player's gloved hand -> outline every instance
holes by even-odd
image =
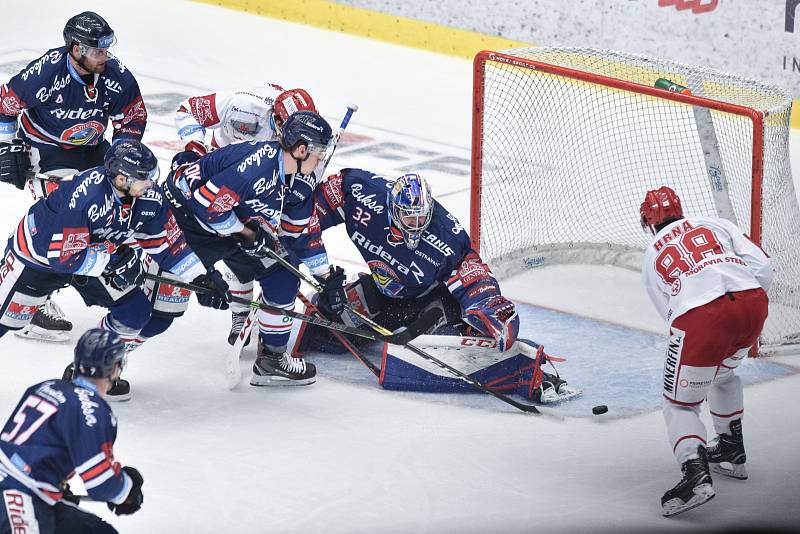
[[[10,142],[0,142],[0,182],[5,182],[13,185],[21,190],[24,188],[27,178],[26,174],[32,167],[27,147],[21,139],[15,139]]]
[[[74,494],[71,489],[69,483],[65,481],[62,487],[62,495],[61,500],[67,501],[76,505],[80,505],[80,497]]]
[[[130,491],[126,500],[119,504],[115,504],[110,502],[107,503],[108,508],[117,515],[130,515],[136,512],[141,508],[143,501],[142,487],[143,483],[143,478],[136,468],[129,466],[123,466],[122,471],[128,474],[132,481],[132,486]]]
[[[140,284],[144,278],[142,265],[136,252],[131,247],[123,246],[118,249],[115,255],[106,267],[102,274],[103,277],[110,286],[120,291],[123,291],[131,286]]]
[[[185,145],[184,151],[177,153],[173,158],[171,164],[171,168],[173,171],[182,165],[195,162],[201,157],[208,153],[208,149],[202,142],[196,141],[191,141]]]
[[[196,296],[199,303],[202,306],[225,310],[229,308],[229,302],[230,296],[228,291],[229,287],[220,272],[216,270],[211,270],[206,274],[196,277],[191,283],[205,288],[209,291],[202,293],[197,291]]]
[[[279,255],[285,255],[285,251],[275,235],[271,232],[263,228],[261,225],[254,222],[249,222],[245,224],[249,229],[255,232],[255,237],[252,242],[244,241],[239,241],[239,246],[244,252],[250,256],[258,259],[262,259],[270,256],[268,251],[271,250],[279,253]]]
[[[325,275],[314,277],[319,282],[323,289],[320,293],[317,305],[327,317],[332,318],[340,316],[344,308],[347,301],[345,286],[346,275],[344,269],[339,266],[330,266],[329,272]]]
[[[519,319],[513,303],[501,295],[495,295],[482,300],[467,308],[464,318],[465,322],[485,335],[493,337],[499,344],[498,348],[502,351],[508,350],[515,343],[519,330]]]

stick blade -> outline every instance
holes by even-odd
[[[406,329],[398,333],[387,336],[383,336],[383,340],[389,343],[399,345],[405,345],[417,337],[427,332],[438,325],[443,316],[441,309],[437,308],[432,308],[422,313],[417,320],[407,326]]]

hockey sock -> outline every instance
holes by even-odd
[[[696,454],[698,445],[706,446],[706,429],[700,418],[700,406],[682,406],[663,399],[663,413],[667,428],[668,437],[674,454],[679,464],[682,464]]]
[[[743,395],[741,379],[731,371],[725,376],[717,376],[708,393],[708,401],[714,427],[717,434],[729,433],[729,425],[732,420],[743,418]]]

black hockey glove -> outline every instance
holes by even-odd
[[[28,152],[28,147],[24,144],[22,140],[15,139],[11,142],[0,142],[0,181],[12,184],[20,190],[24,189],[27,178],[26,174],[32,168]]]
[[[143,501],[143,496],[142,492],[143,478],[136,468],[129,466],[125,466],[121,469],[131,478],[133,484],[127,498],[122,504],[107,503],[108,508],[117,515],[130,515],[136,512],[141,508]]]
[[[317,304],[328,318],[332,318],[339,317],[344,309],[347,299],[345,289],[345,285],[346,276],[343,268],[336,266],[331,266],[327,276],[315,276],[315,279],[319,282],[323,289],[319,296],[319,300]]]
[[[102,274],[107,283],[116,290],[123,291],[131,286],[138,285],[142,282],[144,277],[141,263],[137,254],[132,248],[123,245],[117,252],[115,256],[106,267]]]
[[[205,274],[199,276],[192,281],[192,284],[199,285],[209,290],[203,293],[196,291],[196,296],[198,301],[201,306],[224,310],[229,308],[229,300],[228,285],[219,271],[213,270]]]
[[[277,251],[279,255],[284,256],[285,252],[282,246],[275,235],[258,224],[253,222],[249,222],[245,225],[256,233],[255,240],[251,242],[239,241],[239,247],[248,255],[258,259],[262,259],[270,256],[268,250]]]
[[[62,487],[62,495],[61,500],[62,500],[78,505],[80,504],[80,497],[74,494],[71,489],[69,483],[65,481]]]

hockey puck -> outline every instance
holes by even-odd
[[[599,415],[608,412],[608,407],[605,405],[597,405],[592,408],[592,413],[595,415]]]

